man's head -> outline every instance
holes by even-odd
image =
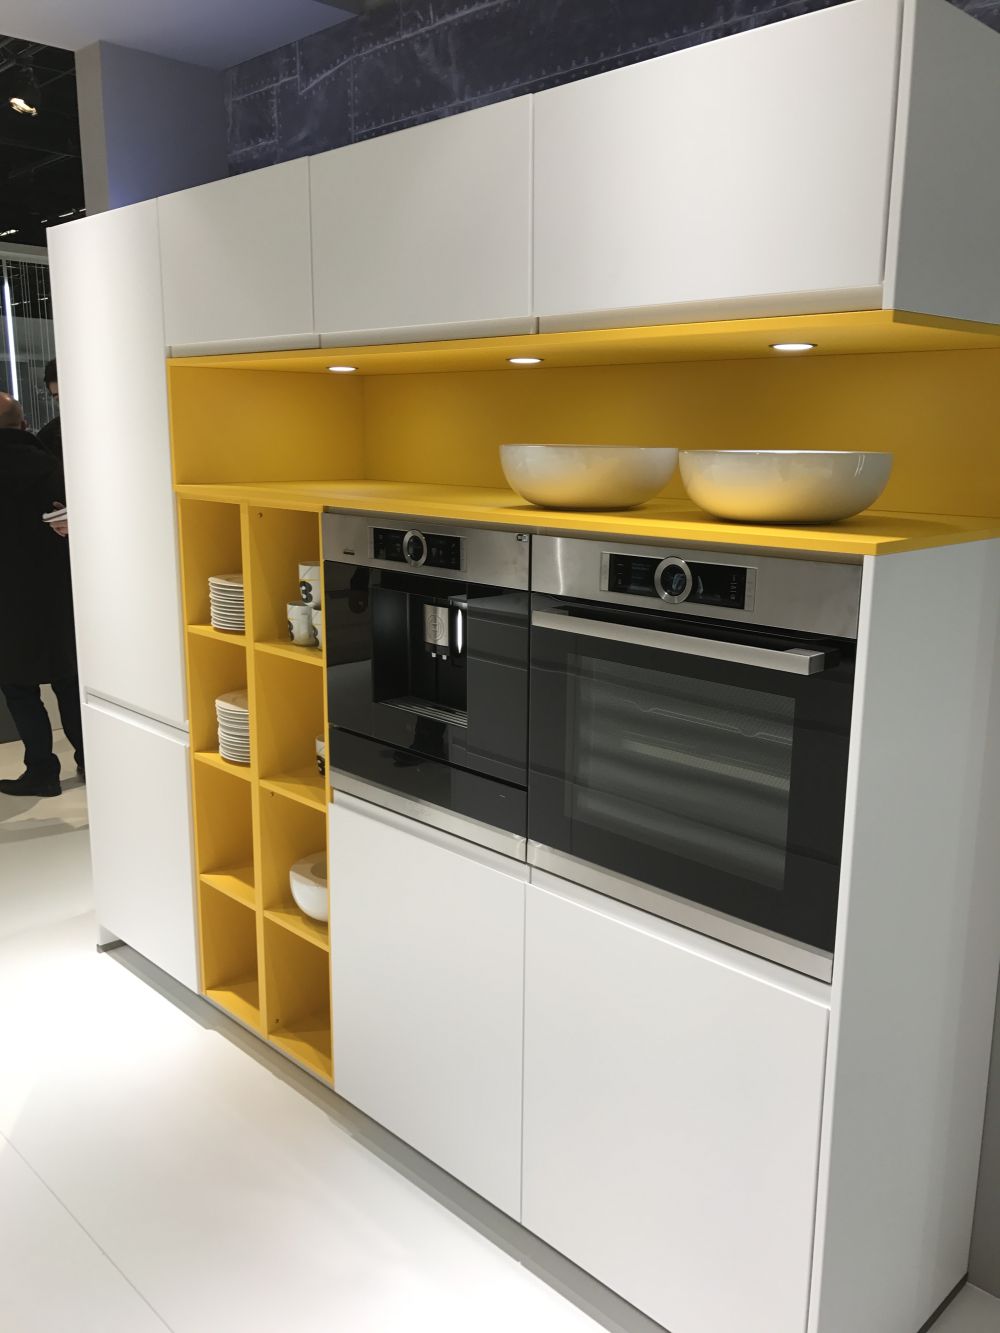
[[[57,371],[57,364],[55,358],[47,362],[45,366],[43,376],[46,387],[51,397],[58,400],[59,395]]]
[[[25,430],[27,426],[20,403],[10,395],[6,393],[0,393],[0,429],[12,429]]]

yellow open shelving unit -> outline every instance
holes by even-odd
[[[326,736],[326,679],[323,648],[298,647],[286,641],[286,604],[298,597],[298,563],[319,562],[320,532],[317,513],[179,498],[179,523],[188,674],[197,881],[203,992],[213,1002],[327,1083],[333,1082],[328,925],[305,916],[290,898],[288,869],[302,857],[326,850],[328,795],[314,758],[316,737]],[[214,704],[219,694],[246,688],[250,712],[251,765],[233,765],[219,755]],[[229,635],[209,625],[208,577],[237,572],[244,574],[246,633]]]

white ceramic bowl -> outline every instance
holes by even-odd
[[[293,865],[289,873],[290,888],[294,901],[304,914],[319,921],[328,921],[329,905],[326,875],[326,852],[319,852],[305,858]]]
[[[680,472],[690,500],[709,513],[723,519],[763,523],[825,523],[847,518],[871,506],[886,487],[894,457],[887,452],[686,450],[680,453]]]
[[[577,510],[616,510],[632,508],[646,501],[661,490],[675,471],[678,450],[672,448],[590,445],[505,444],[500,446],[501,465],[510,487],[529,503],[547,508]]]

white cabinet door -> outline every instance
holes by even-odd
[[[95,897],[98,924],[192,990],[199,990],[187,736],[91,698],[83,708]]]
[[[785,21],[543,92],[535,97],[534,207],[535,311],[542,317],[594,311],[609,312],[603,322],[622,323],[622,309],[679,305],[681,309],[662,318],[722,317],[753,298],[783,296],[746,314],[880,306],[898,60],[899,7],[894,0],[854,0],[823,12]],[[697,304],[724,300],[728,306],[698,314]]]
[[[338,1093],[507,1213],[517,1218],[520,1210],[521,1093],[524,867],[503,857],[337,793],[331,816],[331,940],[335,1087]]]
[[[313,324],[308,162],[300,159],[162,197],[159,202],[167,344],[187,352],[207,343],[236,344],[257,341],[278,347],[316,345]]]
[[[361,332],[374,340],[394,329],[397,337],[418,337],[432,326],[497,325],[480,329],[483,333],[528,330],[531,316],[530,214],[531,98],[523,97],[335,150],[311,159],[316,327],[329,346],[346,334]]]
[[[187,721],[175,510],[172,483],[156,203],[146,202],[54,228],[48,234],[51,268],[77,631],[81,684],[132,708],[183,727]]]
[[[784,975],[780,969],[549,877],[528,888],[526,923],[523,1224],[674,1333],[804,1333],[812,1252],[818,1152],[828,1013],[820,984]]]

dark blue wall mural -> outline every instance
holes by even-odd
[[[359,141],[411,125],[542,89],[709,40],[823,8],[840,0],[388,0],[371,12],[237,66],[227,76],[230,170],[235,173]],[[1000,0],[966,0],[962,7],[1000,29]]]

